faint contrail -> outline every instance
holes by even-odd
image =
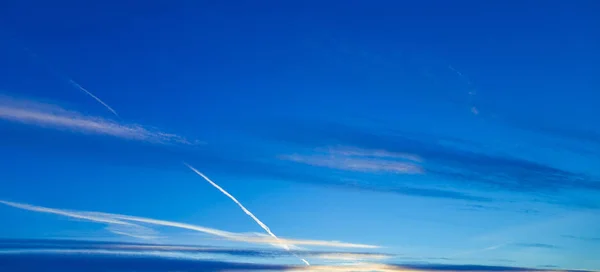
[[[453,67],[454,66],[448,65],[448,68],[454,72],[464,80],[468,85],[472,85],[472,82],[462,73]]]
[[[73,80],[72,79],[68,79],[70,84],[84,92],[101,104],[116,116],[119,117],[119,116],[115,110],[111,107],[89,91]]]
[[[188,164],[184,162],[185,165],[197,174],[203,178],[233,201],[249,216],[258,224],[272,237],[285,249],[288,251],[290,250],[289,246],[281,241],[270,229],[267,225],[266,225],[260,220],[251,212],[240,203],[237,199],[222,188],[202,173],[193,167]],[[304,259],[299,257],[306,265],[310,265],[309,262]]]
[[[491,246],[481,249],[473,250],[464,252],[460,252],[447,257],[450,258],[454,258],[459,256],[470,255],[474,253],[478,253],[488,251],[495,250],[505,246],[510,243],[507,242],[505,243],[499,244]]]
[[[22,47],[29,55],[30,59],[36,59],[40,63],[45,66],[48,71],[56,76],[60,78],[65,79],[73,86],[84,92],[91,97],[101,104],[117,117],[120,117],[115,110],[99,98],[69,77],[67,74],[56,67],[49,62],[43,59],[37,54],[27,47]]]

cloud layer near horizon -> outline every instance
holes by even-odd
[[[332,251],[322,251],[296,250],[290,251],[279,249],[265,249],[220,247],[200,245],[186,245],[164,244],[111,242],[100,241],[78,240],[46,239],[0,239],[0,254],[21,253],[82,253],[86,252],[111,253],[135,253],[139,254],[146,253],[151,253],[157,256],[161,256],[160,253],[165,253],[164,256],[168,256],[168,253],[180,253],[189,255],[181,255],[182,258],[193,258],[197,254],[207,254],[234,257],[265,258],[270,259],[288,257],[293,254],[300,254],[314,258],[332,261],[352,261],[381,260],[393,257],[394,255],[382,253],[364,252]]]
[[[482,272],[493,271],[573,271],[554,268],[542,269],[520,267],[426,263],[420,264],[381,264],[365,262],[321,265],[316,265],[311,267],[280,264],[273,264],[264,261],[284,256],[287,252],[280,250],[258,250],[248,249],[244,250],[225,248],[193,246],[159,245],[63,240],[0,240],[0,268],[5,268],[9,271],[39,271],[49,267],[63,271],[219,271],[383,271],[411,271],[415,272],[426,271],[478,271]],[[342,256],[350,254],[342,252],[313,252],[309,251],[303,253],[316,258],[328,255],[333,256],[337,255]],[[364,253],[351,253],[371,260],[389,256]],[[245,262],[235,261],[236,257],[245,258]],[[251,260],[262,260],[256,263]]]

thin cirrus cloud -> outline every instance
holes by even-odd
[[[386,254],[374,253],[324,251],[303,251],[304,255],[323,260],[346,261],[350,262],[328,264],[324,263],[312,266],[280,265],[269,264],[264,261],[288,257],[290,253],[279,249],[245,249],[205,246],[189,246],[90,241],[83,240],[21,239],[0,239],[0,262],[21,268],[40,265],[28,270],[36,271],[45,264],[57,268],[68,267],[72,269],[80,266],[81,270],[91,267],[98,268],[102,271],[112,270],[119,271],[190,271],[200,269],[204,271],[341,271],[494,271],[575,271],[583,272],[587,270],[563,270],[556,266],[541,266],[537,268],[531,268],[510,266],[471,265],[467,264],[444,264],[432,262],[420,263],[373,263],[394,256]],[[244,258],[250,262],[244,263],[235,258]],[[219,267],[213,266],[219,263]],[[142,262],[139,257],[143,257]]]
[[[582,236],[566,235],[561,235],[561,237],[571,239],[583,241],[592,242],[600,242],[600,237],[586,237]]]
[[[102,135],[110,136],[124,139],[163,144],[194,144],[198,142],[190,141],[180,136],[163,132],[145,127],[137,124],[130,124],[122,123],[100,117],[89,116],[73,111],[67,110],[55,105],[27,100],[17,99],[4,96],[0,96],[0,119],[23,124],[52,129],[71,131],[76,133]]]
[[[124,224],[112,224],[105,228],[105,229],[110,232],[118,235],[131,237],[143,240],[155,240],[160,239],[165,237],[160,236],[157,232],[150,228],[134,224],[122,225]]]
[[[442,136],[423,133],[414,133],[400,132],[389,129],[352,126],[344,124],[315,121],[311,122],[277,122],[261,128],[257,132],[262,136],[285,142],[300,148],[316,149],[331,146],[350,146],[362,150],[384,150],[389,153],[411,154],[423,159],[421,163],[413,162],[409,160],[399,161],[400,166],[395,168],[380,157],[358,157],[360,164],[348,166],[347,157],[321,153],[305,155],[284,156],[283,159],[319,166],[338,169],[387,172],[418,169],[430,176],[441,178],[458,187],[467,184],[472,188],[482,190],[492,188],[505,191],[531,194],[536,193],[560,193],[575,189],[600,192],[600,178],[587,173],[576,172],[534,160],[522,158],[516,155],[487,153],[475,144],[470,142],[464,147],[442,143],[446,138]],[[413,163],[415,167],[406,167],[406,163]],[[575,205],[564,201],[563,205]],[[379,163],[384,166],[378,166],[374,163]]]
[[[403,265],[362,263],[358,264],[324,265],[306,267],[294,266],[282,264],[249,263],[208,259],[200,257],[192,258],[180,258],[181,254],[151,253],[149,258],[139,258],[139,255],[125,252],[118,252],[122,254],[114,257],[98,258],[94,251],[72,251],[68,254],[60,254],[60,252],[44,252],[46,253],[21,251],[19,254],[0,254],[0,261],[4,266],[17,268],[21,271],[42,271],[48,267],[52,267],[60,271],[336,271],[453,271],[512,271],[516,272],[535,271],[545,272],[556,271],[571,271],[573,270],[545,269],[536,269],[520,267],[463,265],[427,264],[411,264]],[[578,272],[585,272],[583,269]]]
[[[285,244],[289,246],[298,246],[296,245],[342,248],[357,248],[370,249],[379,248],[379,246],[374,245],[350,243],[335,241],[312,240],[300,239],[274,238],[270,236],[248,233],[236,233],[185,223],[141,217],[110,213],[82,211],[65,210],[0,200],[0,204],[31,211],[61,215],[68,217],[106,224],[110,227],[117,226],[121,227],[126,226],[130,231],[127,236],[148,236],[148,228],[140,224],[170,227],[198,232],[211,235],[231,241],[258,244]],[[142,233],[135,233],[136,230],[142,230]]]
[[[347,171],[375,173],[412,174],[419,174],[424,172],[422,168],[418,163],[423,160],[415,155],[403,153],[396,153],[383,150],[351,148],[329,148],[328,150],[314,154],[302,154],[280,155],[280,159],[308,165]]]
[[[308,267],[303,267],[292,265],[274,265],[266,264],[264,260],[287,257],[289,253],[283,250],[251,249],[242,249],[207,246],[167,245],[92,241],[78,240],[0,239],[0,261],[8,261],[15,265],[33,264],[50,260],[58,261],[52,267],[63,267],[61,265],[73,262],[84,261],[83,267],[91,267],[89,261],[99,260],[96,258],[86,259],[87,257],[104,256],[104,262],[94,263],[93,267],[117,270],[121,271],[119,267],[112,267],[111,256],[118,257],[121,265],[127,264],[128,269],[147,271],[143,265],[162,263],[161,271],[181,270],[186,271],[190,268],[214,271],[230,271],[239,269],[245,271],[379,271],[527,271],[575,271],[560,269],[554,266],[547,266],[554,269],[539,269],[509,266],[496,266],[457,264],[442,264],[433,262],[396,264],[392,263],[372,263],[395,255],[376,253],[312,251],[303,251],[304,255],[323,260],[351,261],[351,263],[321,264]],[[231,261],[239,257],[263,260],[260,267],[252,267],[252,263],[242,263]],[[217,261],[224,265],[218,269],[210,270],[211,264],[203,261]],[[128,262],[138,257],[145,257],[144,261],[139,263]],[[184,269],[183,264],[190,264]],[[439,260],[449,260],[443,258]],[[576,270],[582,272],[586,270]]]
[[[393,152],[388,151],[380,149],[364,149],[349,147],[331,147],[326,150],[331,154],[336,155],[341,155],[351,157],[351,156],[366,157],[391,158],[399,159],[403,159],[416,162],[422,162],[422,158],[418,156],[413,154]]]
[[[516,243],[512,246],[527,248],[531,248],[548,249],[558,249],[559,247],[554,245],[541,243]]]

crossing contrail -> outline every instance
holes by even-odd
[[[251,212],[245,207],[233,196],[218,185],[205,175],[193,167],[188,164],[184,162],[185,165],[197,174],[203,178],[207,181],[214,187],[220,191],[228,197],[233,201],[249,216],[259,225],[285,249],[285,250],[290,251],[289,246],[279,239],[270,229],[270,228],[259,219]],[[297,256],[303,262],[307,265],[310,265],[308,261],[304,259]]]
[[[79,89],[87,94],[101,104],[107,109],[111,112],[116,116],[119,117],[119,116],[115,110],[96,96],[79,84],[73,80],[72,79],[68,79],[70,84],[75,87]]]

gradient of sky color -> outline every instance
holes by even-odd
[[[132,216],[191,224],[245,235],[242,242],[141,221],[131,226],[96,221],[2,205],[0,237],[11,239],[73,239],[258,248],[275,249],[262,240],[268,234],[228,198],[187,167],[184,162],[201,171],[234,196],[276,234],[284,239],[335,241],[381,247],[344,251],[387,255],[377,263],[401,264],[423,262],[453,265],[473,265],[600,270],[600,152],[600,26],[598,1],[151,1],[24,1],[3,2],[0,16],[0,200],[86,214],[90,211]],[[298,256],[326,264],[328,259],[302,252],[317,247],[297,244]],[[298,259],[291,255],[268,265],[298,265]],[[246,260],[243,256],[232,254],[226,260]]]

